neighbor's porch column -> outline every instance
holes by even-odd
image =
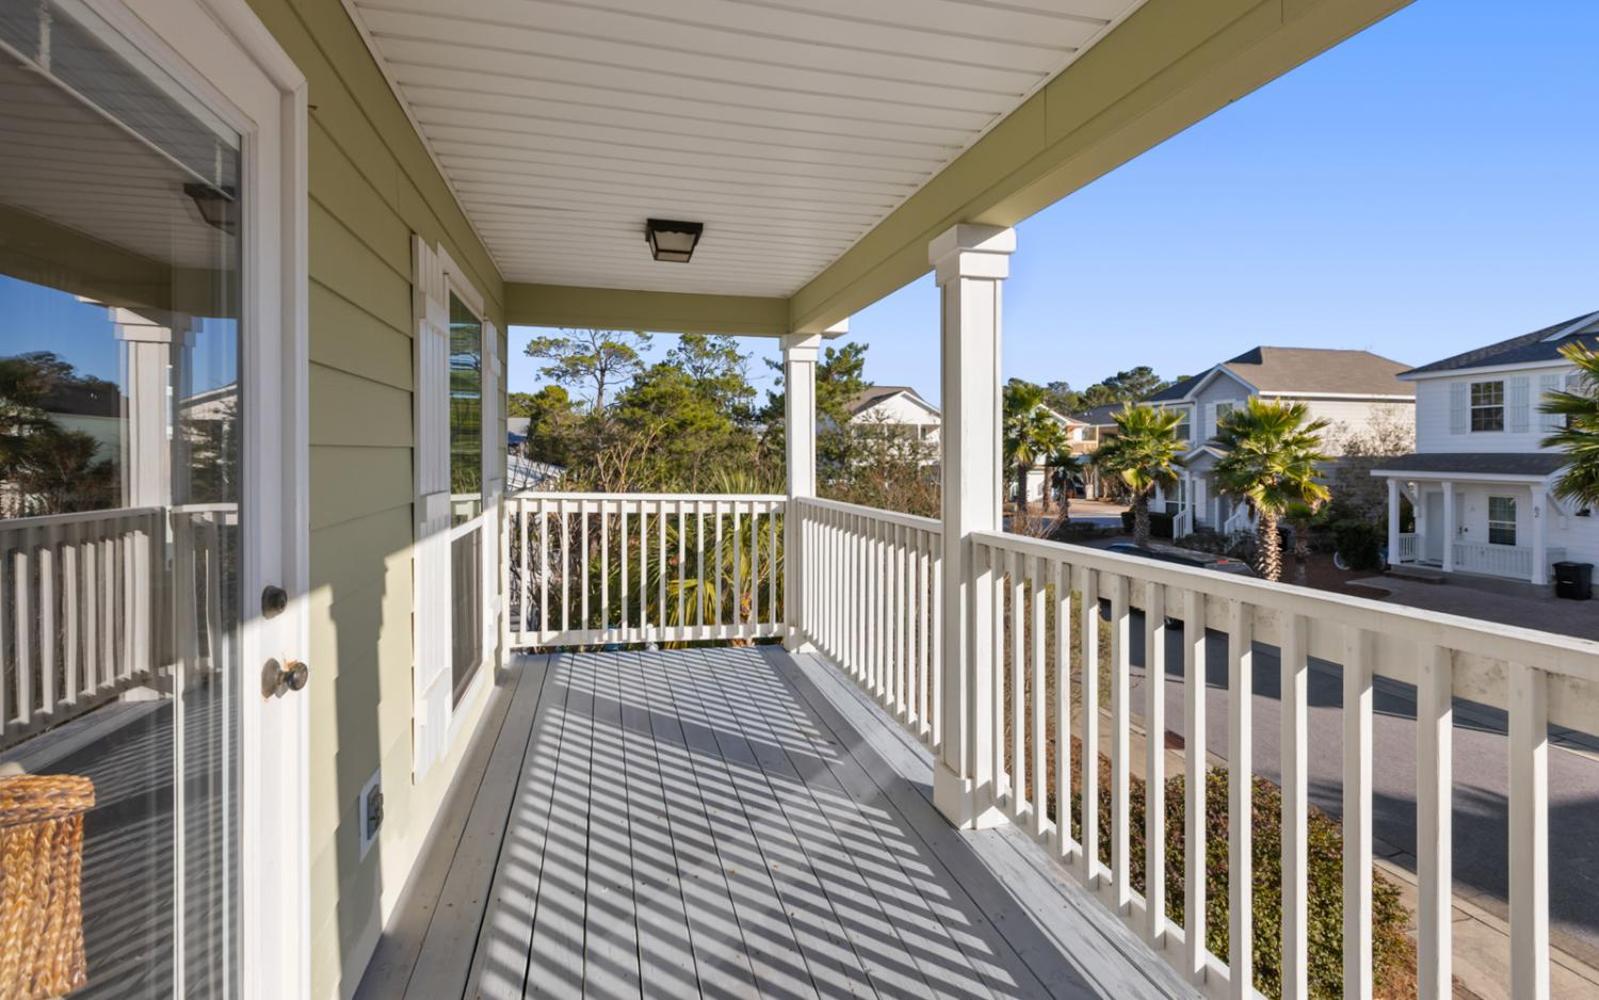
[[[1455,484],[1451,481],[1444,481],[1441,485],[1443,490],[1442,561],[1443,572],[1453,572],[1455,568],[1453,546],[1457,533],[1457,514],[1455,502]]]
[[[1394,564],[1402,563],[1400,544],[1400,484],[1398,479],[1391,477],[1387,479],[1387,524],[1389,561]]]
[[[1547,519],[1548,495],[1545,485],[1541,483],[1535,483],[1530,487],[1531,497],[1532,537],[1533,541],[1531,583],[1541,586],[1548,583],[1547,530],[1546,523]]]
[[[818,334],[793,334],[782,339],[785,398],[785,449],[788,502],[784,519],[784,596],[786,615],[785,648],[796,651],[801,645],[799,629],[802,622],[802,589],[799,527],[794,508],[795,498],[816,496],[815,423],[815,370],[821,338]]]
[[[934,803],[949,820],[963,829],[994,825],[1002,818],[994,803],[992,754],[983,751],[993,744],[992,636],[978,633],[993,629],[992,588],[988,572],[971,565],[971,532],[1000,530],[1002,517],[1000,336],[1001,282],[1008,274],[1008,258],[1016,246],[1011,229],[963,224],[954,226],[933,240],[928,249],[941,295],[942,515],[942,747],[934,781]]]

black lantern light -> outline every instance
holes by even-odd
[[[703,232],[703,223],[650,219],[646,222],[646,238],[655,261],[688,262]]]

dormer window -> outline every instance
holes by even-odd
[[[1496,381],[1472,382],[1470,388],[1470,431],[1475,432],[1490,432],[1503,431],[1505,427],[1505,402],[1504,383],[1501,379]]]

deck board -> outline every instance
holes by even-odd
[[[524,754],[511,806],[499,798],[500,845],[440,845],[499,858],[461,995],[506,1000],[527,996],[619,998],[977,998],[1190,995],[1142,972],[1126,938],[1109,936],[1115,919],[1073,909],[1062,888],[998,830],[966,835],[951,828],[930,804],[926,752],[900,735],[831,668],[768,647],[552,654],[536,711],[511,712],[499,740]],[[444,977],[418,968],[410,981],[429,984],[430,997],[457,996]],[[419,961],[443,962],[438,949],[423,948]],[[474,818],[461,827],[482,838],[485,825]],[[1029,908],[1028,899],[1045,903],[1046,917]]]

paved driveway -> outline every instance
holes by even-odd
[[[1454,614],[1583,638],[1599,640],[1599,601],[1571,601],[1552,598],[1538,599],[1496,594],[1460,585],[1430,583],[1391,576],[1380,576],[1349,581],[1354,585],[1386,591],[1390,602],[1438,612]]]

